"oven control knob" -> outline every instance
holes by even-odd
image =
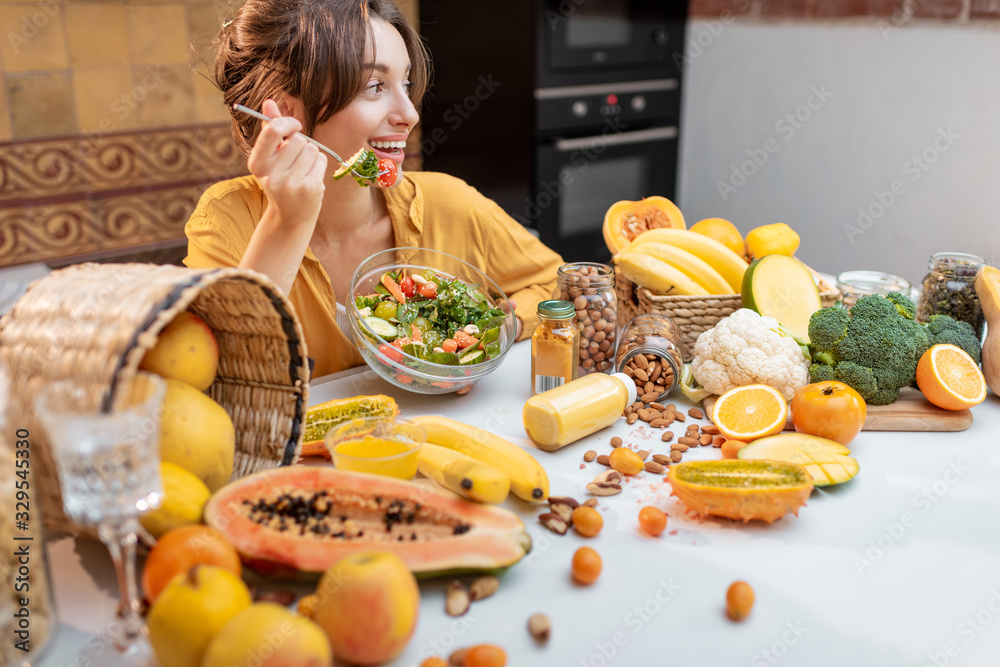
[[[645,110],[647,103],[646,99],[643,95],[639,94],[632,97],[630,104],[632,110],[638,113],[640,113]]]
[[[582,100],[578,100],[572,104],[571,110],[574,116],[581,118],[585,117],[588,112],[588,106],[586,102]]]

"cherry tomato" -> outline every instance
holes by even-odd
[[[383,187],[390,187],[395,184],[397,177],[397,165],[391,160],[383,158],[378,160],[378,170],[388,172],[379,176],[378,177],[378,184]]]
[[[379,345],[378,349],[381,354],[392,361],[397,363],[401,362],[403,357],[402,354],[397,347],[384,343]]]
[[[410,276],[406,276],[400,281],[399,285],[400,289],[407,298],[413,297],[416,292],[416,286],[414,280]]]
[[[426,298],[433,298],[437,296],[437,285],[434,283],[428,283],[426,284],[422,284],[417,287],[417,291],[421,294],[420,295]]]
[[[791,402],[792,421],[796,431],[830,439],[846,446],[855,438],[862,428],[866,419],[867,407],[865,402],[858,392],[846,384],[835,381],[827,381],[805,385],[797,391]]]

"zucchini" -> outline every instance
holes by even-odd
[[[376,316],[372,315],[362,319],[368,326],[372,330],[380,337],[387,341],[392,341],[397,337],[398,331],[397,326],[387,321]]]

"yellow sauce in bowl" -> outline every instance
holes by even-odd
[[[403,442],[369,436],[358,439],[350,440],[335,445],[331,452],[334,464],[338,469],[384,475],[404,479],[411,479],[416,476],[420,449],[419,443]]]

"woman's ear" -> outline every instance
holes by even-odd
[[[282,116],[291,116],[295,118],[305,127],[306,123],[304,108],[299,99],[290,95],[284,93],[280,93],[274,97]]]

